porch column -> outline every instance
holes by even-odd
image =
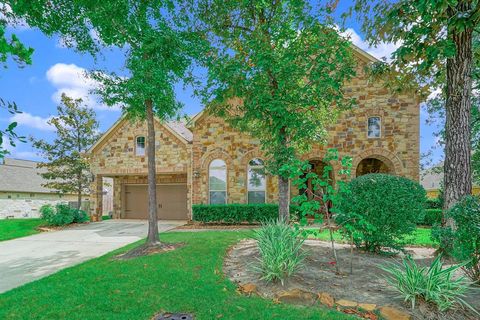
[[[103,180],[101,175],[95,175],[94,179],[91,184],[90,190],[91,194],[91,202],[90,211],[91,221],[101,221],[102,214],[103,208]]]

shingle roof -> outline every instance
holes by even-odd
[[[39,193],[51,193],[56,191],[41,186],[46,182],[40,175],[41,172],[45,172],[45,169],[37,168],[37,162],[33,161],[5,158],[3,164],[0,163],[0,191],[22,192]]]
[[[188,141],[191,142],[193,139],[193,134],[186,126],[186,122],[184,121],[171,121],[167,123],[168,126],[177,133]]]

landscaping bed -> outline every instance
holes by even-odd
[[[384,272],[378,266],[394,262],[401,262],[401,256],[391,256],[372,254],[354,250],[353,259],[353,275],[350,275],[350,249],[348,245],[337,244],[340,272],[336,275],[330,243],[316,240],[307,240],[304,245],[304,249],[311,253],[304,263],[304,267],[286,281],[283,287],[280,283],[268,283],[260,279],[260,274],[253,269],[259,258],[259,252],[255,241],[248,239],[240,242],[231,248],[225,260],[224,271],[228,277],[239,285],[242,291],[254,292],[266,298],[271,299],[309,305],[319,300],[328,306],[349,311],[353,309],[370,309],[373,313],[378,315],[387,312],[393,308],[406,317],[397,319],[408,319],[409,312],[402,300],[395,292],[390,290],[388,285],[383,276]],[[478,316],[464,310],[457,310],[441,314],[434,312],[430,309],[418,307],[412,315],[414,319],[478,319]],[[428,265],[433,261],[434,248],[406,248],[419,265]],[[480,294],[477,290],[469,295],[466,300],[475,308],[480,309]]]

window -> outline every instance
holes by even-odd
[[[248,192],[248,203],[251,204],[265,203],[266,194],[265,196],[266,184],[264,163],[263,160],[257,158],[250,161],[248,167],[248,180],[247,184]]]
[[[137,156],[145,156],[145,137],[143,136],[138,136],[136,139],[136,143],[135,152]]]
[[[368,120],[368,138],[380,138],[381,136],[381,121],[380,117],[369,117]]]
[[[210,163],[209,170],[209,204],[226,204],[227,200],[227,169],[226,165],[224,161],[219,159],[215,159]]]

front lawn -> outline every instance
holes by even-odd
[[[418,227],[412,236],[406,237],[406,246],[419,246],[434,247],[438,244],[431,239],[431,228],[422,228]],[[310,236],[310,238],[316,238],[320,240],[330,241],[330,236],[328,230],[324,230],[316,236]],[[334,237],[335,241],[342,242],[346,242],[342,238],[340,232],[335,232]]]
[[[45,221],[41,219],[5,219],[0,221],[0,241],[3,241],[17,238],[27,236],[38,233],[40,232],[36,229],[40,226],[45,224]]]
[[[224,277],[222,271],[223,257],[228,247],[241,239],[253,235],[248,231],[233,231],[227,232],[207,231],[161,234],[161,239],[168,242],[185,242],[185,246],[171,252],[124,261],[110,260],[113,255],[126,250],[125,248],[105,256],[59,272],[51,276],[0,295],[0,319],[133,319],[150,320],[155,313],[162,311],[194,313],[197,319],[351,319],[347,315],[319,307],[307,307],[279,304],[256,296],[248,297],[236,293],[236,286]],[[136,245],[126,247],[131,248]]]

